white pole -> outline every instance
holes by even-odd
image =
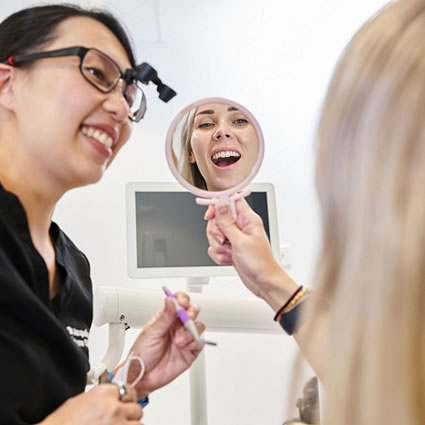
[[[198,357],[189,370],[190,382],[190,397],[191,419],[191,425],[208,425],[207,400],[206,364],[206,358],[205,347],[201,352]],[[189,293],[194,293],[201,294],[204,285],[208,284],[209,278],[187,278],[187,289]]]
[[[118,363],[122,355],[125,343],[125,323],[109,323],[108,347],[105,355],[102,361],[95,367],[91,368],[87,375],[87,385],[97,381],[102,374],[107,370],[112,370]]]
[[[207,402],[206,373],[205,349],[203,349],[189,370],[190,394],[191,425],[208,425]]]

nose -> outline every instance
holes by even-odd
[[[117,122],[121,122],[127,119],[130,113],[130,109],[128,103],[124,96],[124,92],[126,87],[124,80],[120,80],[115,88],[111,92],[107,93],[103,106],[106,110],[112,114],[114,118]]]
[[[233,133],[227,125],[223,123],[220,123],[217,128],[213,134],[213,140],[217,141],[228,140],[232,138],[233,137]]]

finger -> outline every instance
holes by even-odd
[[[167,324],[167,326],[173,322],[176,315],[176,307],[172,299],[171,299],[167,297],[164,300],[164,310],[163,315],[164,317],[169,320],[164,320]]]
[[[95,392],[102,393],[104,397],[111,397],[115,398],[117,393],[117,385],[110,383],[102,383],[93,387],[90,391],[91,392]]]
[[[181,349],[183,348],[194,341],[194,337],[192,335],[186,328],[182,327],[176,331],[174,339],[175,344]]]
[[[197,329],[199,335],[202,335],[206,328],[205,324],[203,322],[199,321],[195,321],[195,325]]]
[[[133,402],[123,402],[124,404],[123,408],[124,410],[124,415],[126,419],[131,420],[137,420],[137,421],[141,419],[143,415],[143,407],[137,403]]]
[[[257,215],[253,209],[250,206],[246,200],[247,199],[241,198],[236,201],[235,202],[236,211],[238,215],[241,214],[241,215],[252,214]]]
[[[185,356],[188,354],[192,357],[193,356],[197,357],[196,356],[201,352],[205,345],[205,344],[197,342],[192,338],[190,339],[185,339],[187,340],[182,339],[181,343],[178,346],[182,354]]]
[[[184,308],[191,319],[195,319],[198,315],[200,311],[200,309],[198,305],[194,304],[190,304],[190,298],[188,294],[180,291],[181,292],[176,292],[175,295],[180,306]]]
[[[215,209],[214,205],[210,205],[207,210],[204,216],[205,221],[206,220],[210,220],[214,218],[215,216]]]
[[[212,254],[219,255],[231,255],[233,251],[232,246],[228,245],[222,245],[218,246],[210,246],[209,249],[210,249]]]
[[[225,236],[225,237],[231,241],[241,235],[242,233],[238,226],[236,224],[232,215],[229,205],[223,202],[221,202],[216,205],[216,216],[215,220],[218,227],[222,232]]]
[[[215,222],[216,221],[209,221],[207,225],[207,232],[206,230],[208,240],[211,242],[210,240],[214,240],[218,242],[219,244],[223,244],[226,239],[225,235],[223,233],[218,227]]]
[[[240,199],[235,202],[236,207],[237,217],[236,222],[238,227],[244,231],[249,231],[254,228],[258,227],[259,229],[263,228],[263,222],[261,218],[248,204],[245,199]]]
[[[209,238],[209,246],[216,251],[216,250],[220,250],[223,247],[224,243],[222,243],[222,240],[218,240],[214,238]]]
[[[165,301],[165,307],[163,313],[159,315],[158,319],[154,325],[155,326],[162,326],[162,331],[166,331],[177,321],[178,323],[178,318],[176,314],[175,306],[173,301],[166,296]],[[196,317],[199,313],[199,307],[195,306],[191,306],[190,301],[190,297],[184,292],[179,291],[174,294],[176,298],[179,305],[188,311],[189,316],[192,318]]]
[[[170,298],[166,297],[164,299],[164,307],[160,311],[155,314],[154,318],[149,321],[147,326],[145,326],[144,331],[156,334],[157,336],[165,334],[169,330],[170,326],[174,323],[176,316],[176,312],[174,302]]]
[[[196,356],[201,352],[205,345],[206,344],[202,344],[195,342],[197,341],[194,341],[188,344],[184,347],[185,351],[189,352],[193,355]]]
[[[125,385],[126,393],[127,391],[127,396],[125,400],[122,400],[128,402],[130,401],[137,402],[137,393],[135,389],[135,388],[130,385]]]
[[[174,294],[175,295],[180,306],[186,309],[190,306],[190,298],[188,294],[184,292],[180,291],[179,291]]]
[[[227,239],[225,235],[220,231],[219,231],[217,227],[217,231],[210,233],[210,238],[217,242],[219,244],[223,244],[225,243]]]
[[[229,265],[233,263],[231,251],[225,249],[215,250],[211,247],[209,247],[207,252],[211,259],[218,264],[223,265]]]
[[[177,347],[186,349],[186,347],[194,342],[196,342],[194,338],[191,333],[184,328],[181,328],[176,332],[175,337],[175,343],[179,346]],[[198,333],[198,335],[200,335],[204,332],[205,328],[205,326],[202,322],[198,321],[195,321],[195,325]]]
[[[118,399],[123,402],[125,403],[132,402],[137,402],[137,394],[134,388],[133,389],[130,385],[126,385],[114,384],[118,393]]]
[[[200,312],[200,308],[199,306],[195,304],[191,304],[187,310],[187,313],[190,318],[194,320],[195,319],[196,319]]]
[[[220,249],[224,246],[230,245],[230,244],[227,238],[220,232],[219,233],[215,233],[207,234],[207,237],[209,245],[210,246],[215,250],[219,250]]]
[[[221,265],[232,265],[233,263],[232,257],[227,255],[223,255],[213,254],[208,253],[208,254],[210,257],[216,264]]]

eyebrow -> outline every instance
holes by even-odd
[[[196,113],[196,116],[200,115],[209,114],[214,114],[215,112],[214,110],[210,109],[206,110],[200,111]],[[231,106],[230,106],[227,111],[229,112],[232,111],[237,111],[240,110],[235,107]]]

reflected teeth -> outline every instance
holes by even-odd
[[[113,144],[113,139],[106,133],[98,129],[95,129],[91,127],[87,127],[83,126],[81,129],[82,133],[98,141],[104,145],[109,148],[111,148]]]
[[[238,159],[241,155],[238,152],[234,151],[221,151],[223,152],[219,152],[215,153],[212,157],[212,160],[216,160],[220,158],[237,157]]]

